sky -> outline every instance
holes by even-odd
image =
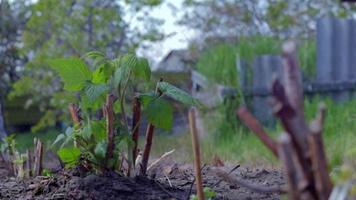
[[[179,25],[178,26],[176,22],[183,14],[181,7],[183,0],[165,0],[163,4],[153,10],[151,14],[155,17],[166,20],[160,29],[166,34],[171,35],[162,41],[151,44],[149,49],[139,49],[138,54],[151,58],[155,58],[152,61],[153,67],[158,62],[169,52],[174,49],[183,49],[187,47],[189,41],[194,35],[194,31],[190,30],[185,27]]]

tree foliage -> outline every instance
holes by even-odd
[[[354,17],[356,6],[348,3],[341,3],[338,1],[315,1],[311,0],[303,1],[265,0],[267,1],[251,0],[249,1],[241,0],[185,0],[184,5],[186,6],[185,13],[180,21],[181,24],[196,30],[200,33],[198,38],[203,39],[211,37],[234,37],[244,35],[266,34],[283,38],[287,37],[306,37],[315,31],[315,19],[325,16],[350,17]]]
[[[110,58],[116,57],[121,52],[134,52],[141,42],[147,39],[154,40],[162,39],[162,35],[157,28],[161,22],[147,14],[145,18],[139,18],[139,14],[144,11],[148,7],[153,7],[159,5],[162,1],[123,1],[101,0],[65,0],[61,1],[53,0],[39,0],[32,4],[30,8],[30,17],[28,21],[22,38],[24,55],[28,55],[29,59],[27,63],[21,79],[14,84],[10,97],[23,96],[30,97],[28,101],[27,105],[36,105],[44,112],[53,114],[46,116],[54,116],[54,118],[46,120],[36,126],[34,130],[55,123],[55,118],[60,118],[63,116],[63,107],[68,105],[68,100],[72,100],[65,91],[62,91],[61,83],[58,77],[50,66],[49,59],[67,56],[79,56],[84,54],[89,51],[93,51],[89,57],[98,57],[92,61],[99,66],[92,75],[94,77],[93,82],[96,83],[106,81],[98,79],[102,73],[107,74],[111,73],[106,65],[100,65],[102,55],[97,54],[98,51],[102,52]],[[64,79],[72,81],[65,81],[65,88],[74,90],[82,87],[87,77],[87,73],[79,69],[75,71],[72,65],[76,64],[82,65],[89,60],[80,61],[71,60],[67,69],[60,70],[70,70],[73,72]],[[141,29],[133,25],[133,22],[151,26],[147,29]],[[92,88],[87,86],[88,92],[92,92],[95,90],[100,90],[103,88]],[[72,76],[76,76],[78,80],[72,79]]]

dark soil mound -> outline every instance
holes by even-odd
[[[0,199],[56,199],[91,200],[137,200],[170,199],[174,198],[179,199],[184,199],[185,192],[182,190],[165,186],[158,182],[144,177],[128,178],[115,173],[113,173],[102,175],[88,175],[84,177],[80,177],[74,173],[61,172],[56,175],[51,177],[37,177],[31,180],[19,181],[8,178],[0,182]]]
[[[45,176],[37,177],[32,179],[19,181],[13,178],[6,177],[2,177],[0,183],[0,199],[43,199],[104,200],[108,200],[112,199],[119,200],[138,200],[143,199],[147,200],[172,199],[189,199],[190,194],[195,194],[194,179],[191,165],[184,165],[170,164],[164,166],[162,165],[150,171],[150,178],[139,177],[133,178],[127,178],[115,173],[109,173],[102,175],[98,175],[88,174],[84,176],[74,170],[70,171],[62,171],[52,176],[44,177]],[[216,168],[206,166],[203,170],[203,176],[204,186],[209,187],[217,193],[216,199],[279,199],[280,193],[266,193],[256,192],[248,188],[224,180],[215,173]],[[279,170],[253,169],[253,170],[246,168],[242,169],[238,168],[230,176],[248,181],[249,183],[267,187],[272,186],[278,186],[284,184],[283,177]],[[218,169],[228,171],[231,169],[223,167]],[[216,183],[220,180],[223,180],[218,184]]]

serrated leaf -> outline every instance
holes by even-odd
[[[92,51],[87,53],[82,57],[86,58],[90,58],[94,60],[93,65],[96,66],[101,64],[107,61],[108,59],[106,57],[104,53],[97,51]]]
[[[186,105],[196,106],[201,107],[202,105],[199,101],[186,92],[166,82],[160,82],[159,81],[158,86],[161,92],[170,97]]]
[[[137,67],[138,59],[135,54],[127,53],[129,54],[126,54],[121,57],[120,66],[121,67],[126,67],[124,66],[131,68],[135,67],[136,65]]]
[[[113,83],[114,87],[118,87],[120,83],[124,81],[127,77],[129,74],[129,68],[127,67],[120,67],[116,69],[114,74]]]
[[[144,112],[149,122],[153,124],[154,126],[168,130],[172,129],[173,121],[173,110],[171,106],[168,102],[163,99],[158,98],[152,101],[148,104],[144,110]]]
[[[57,153],[61,160],[65,163],[67,167],[71,167],[76,165],[78,163],[80,156],[81,153],[79,148],[74,147],[70,147],[68,148],[61,148]]]
[[[148,60],[144,58],[138,58],[137,61],[137,63],[133,69],[133,73],[135,77],[139,78],[143,78],[144,80],[149,81],[151,77],[151,71]]]
[[[93,73],[92,80],[93,83],[97,84],[102,83],[106,83],[109,79],[112,74],[113,74],[113,70],[112,66],[107,63],[103,63],[105,64],[101,64]]]
[[[151,93],[147,93],[139,94],[138,97],[140,101],[142,106],[145,107],[151,102],[159,97],[158,96],[158,95],[153,92],[149,92]]]
[[[91,80],[91,76],[92,76],[91,72],[84,62],[81,59],[72,57],[74,58],[55,59],[48,62],[51,67],[59,74],[62,79],[64,83],[64,89],[68,90],[69,91],[78,91],[82,89],[85,85],[85,81]]]
[[[87,83],[85,88],[84,90],[85,94],[88,98],[91,103],[95,102],[96,100],[104,94],[108,92],[109,88],[106,84],[99,84]]]
[[[83,92],[80,96],[81,98],[81,108],[84,110],[90,110],[95,111],[102,108],[102,104],[103,105],[105,101],[105,95],[99,96],[99,98],[94,101],[94,102],[90,100],[88,96]]]

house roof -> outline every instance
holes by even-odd
[[[158,64],[158,66],[155,71],[159,71],[178,72],[189,71],[192,65],[195,63],[196,59],[189,50],[181,49],[179,50],[173,50],[168,53]]]

